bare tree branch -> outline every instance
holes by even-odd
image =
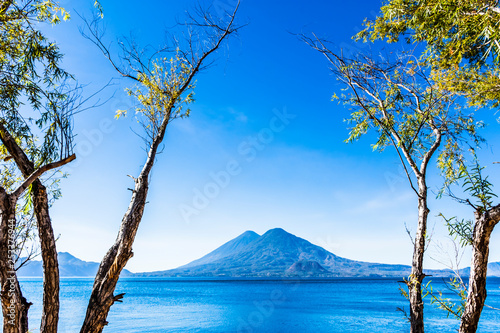
[[[57,168],[66,164],[76,159],[76,155],[72,153],[72,155],[66,158],[59,161],[50,163],[43,166],[39,168],[27,178],[25,180],[12,194],[13,198],[18,198],[34,181],[44,173],[49,170]]]

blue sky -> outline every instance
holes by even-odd
[[[261,234],[271,228],[280,227],[344,257],[367,261],[410,264],[412,245],[404,227],[415,230],[416,218],[416,198],[401,173],[397,158],[392,150],[381,153],[371,151],[372,136],[368,136],[353,144],[345,144],[347,110],[330,99],[339,90],[325,60],[291,33],[314,33],[332,40],[337,47],[353,50],[366,50],[368,46],[355,44],[350,39],[360,28],[364,17],[373,18],[381,4],[377,1],[280,1],[242,0],[239,21],[248,25],[218,53],[216,64],[198,77],[191,117],[173,122],[166,135],[164,152],[159,156],[153,172],[148,202],[134,247],[134,255],[127,267],[134,272],[173,268],[198,258],[249,229]],[[121,78],[99,95],[103,100],[112,97],[105,105],[79,114],[75,120],[77,162],[64,169],[71,174],[62,184],[63,198],[54,205],[52,214],[55,232],[60,235],[57,248],[85,260],[100,261],[116,237],[121,220],[130,200],[131,175],[137,175],[145,158],[142,141],[130,129],[136,129],[133,115],[116,121],[114,111],[134,106],[122,89],[134,83]],[[136,1],[118,1],[102,0],[109,41],[132,34],[140,45],[157,45],[163,41],[164,33],[195,1],[149,1],[138,6]],[[77,27],[83,25],[74,10],[84,13],[92,6],[71,1],[61,1],[73,16],[71,21],[47,30],[47,34],[58,42],[65,56],[64,65],[86,88],[87,95],[117,75],[94,45],[81,37]],[[430,226],[435,230],[429,254],[440,261],[448,259],[435,248],[441,243],[448,244],[443,221],[436,217],[441,211],[450,216],[471,214],[467,209],[448,200],[431,200]],[[490,163],[498,154],[498,135],[494,129],[484,131],[490,145],[482,153],[490,171],[500,167]],[[497,232],[492,239],[491,260],[500,260],[499,236]],[[430,176],[431,188],[436,189],[442,180],[433,170]],[[430,256],[426,261],[427,267],[440,267]],[[233,0],[215,0],[214,5],[229,5]],[[491,111],[482,111],[492,121]],[[200,193],[208,193],[205,199],[200,199]],[[469,264],[466,257],[461,265]]]

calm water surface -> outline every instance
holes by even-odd
[[[410,332],[403,314],[397,307],[408,309],[408,304],[399,293],[397,279],[364,279],[290,280],[209,279],[151,278],[126,278],[120,280],[115,294],[126,293],[123,303],[115,303],[108,318],[109,324],[103,332],[109,333],[114,332],[128,333],[137,332],[212,332],[216,333],[231,332],[245,333],[262,332],[306,333],[337,332]],[[84,316],[93,281],[92,279],[70,278],[61,280],[61,318],[59,326],[59,332],[78,332]],[[24,295],[34,304],[30,310],[30,327],[33,332],[39,332],[42,279],[21,279]],[[426,323],[428,332],[456,332],[459,323],[431,304],[426,304]],[[478,333],[500,332],[500,311],[485,307]],[[488,305],[500,308],[500,278],[488,279]],[[440,279],[434,279],[434,289],[444,288]],[[452,298],[452,293],[444,294]]]

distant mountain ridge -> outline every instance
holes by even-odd
[[[66,252],[59,252],[58,257],[60,276],[63,277],[95,277],[100,263],[94,262],[89,262],[81,260]],[[31,260],[17,271],[19,277],[42,277],[43,273],[42,262],[39,260]],[[134,275],[129,270],[124,269],[121,274],[122,277]]]
[[[218,277],[401,277],[410,275],[411,267],[406,265],[396,265],[373,263],[351,260],[337,256],[321,247],[313,244],[304,239],[291,234],[280,228],[275,228],[268,231],[261,236],[252,231],[247,231],[201,258],[174,269],[163,271],[138,273],[134,276]],[[449,276],[453,273],[448,270],[427,270],[426,273],[435,276]]]
[[[280,228],[276,228],[268,231],[261,236],[252,231],[247,231],[204,256],[187,264],[171,270],[139,273],[132,273],[126,269],[122,271],[121,277],[292,277],[394,277],[401,278],[409,275],[411,267],[407,265],[397,265],[373,263],[352,260],[340,257],[306,240],[291,234]],[[58,257],[61,277],[95,277],[99,263],[83,261],[66,252],[59,252]],[[18,277],[42,277],[43,273],[41,260],[33,260],[18,270]],[[500,276],[500,262],[493,262],[488,264],[488,276]],[[450,276],[454,274],[449,270],[426,270],[425,273],[437,277]],[[465,268],[459,271],[462,276],[468,277],[471,268]]]

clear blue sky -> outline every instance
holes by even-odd
[[[377,1],[282,1],[242,0],[239,21],[249,25],[220,52],[215,66],[199,75],[191,118],[173,122],[165,139],[165,148],[154,168],[147,207],[134,246],[134,255],[127,267],[134,272],[173,268],[198,258],[249,229],[261,234],[271,228],[280,227],[344,257],[366,261],[410,264],[412,246],[404,225],[415,231],[416,217],[416,198],[401,173],[397,158],[392,150],[381,153],[372,152],[370,145],[373,138],[369,136],[354,144],[345,144],[347,110],[331,101],[332,94],[339,89],[323,58],[290,33],[314,33],[333,41],[337,47],[365,49],[365,45],[354,45],[350,38],[359,30],[364,17],[373,18],[381,4]],[[78,115],[75,120],[77,162],[65,169],[71,174],[62,184],[63,198],[54,205],[52,214],[55,232],[60,235],[57,248],[85,260],[100,261],[116,237],[121,220],[130,200],[132,181],[126,175],[137,175],[145,158],[142,141],[129,128],[135,128],[133,116],[118,120],[113,119],[115,110],[134,106],[122,89],[133,82],[120,80],[101,94],[102,100],[114,96],[103,106]],[[149,1],[145,2],[102,0],[109,40],[132,34],[140,45],[157,45],[163,41],[164,33],[195,1]],[[95,46],[80,36],[77,28],[83,24],[74,11],[85,12],[92,5],[73,1],[61,1],[72,14],[72,21],[47,30],[48,35],[58,41],[65,56],[64,65],[81,83],[88,84],[87,95],[117,75]],[[450,216],[471,213],[448,200],[431,201],[430,225],[435,231],[429,253],[438,259],[446,260],[434,247],[440,243],[447,244],[446,232],[441,219],[434,216],[444,211]],[[499,137],[493,129],[486,132],[490,145],[483,155],[489,163],[498,154]],[[491,260],[500,260],[499,236],[496,232],[492,239]],[[441,182],[435,172],[430,178],[434,190]],[[200,199],[197,193],[207,191],[211,197],[207,200]],[[439,267],[438,263],[428,257],[426,267]],[[287,120],[279,122],[276,114],[289,114]],[[233,0],[216,0],[214,4],[232,4]],[[496,170],[500,165],[489,164],[488,170]],[[461,263],[468,266],[468,258]]]

